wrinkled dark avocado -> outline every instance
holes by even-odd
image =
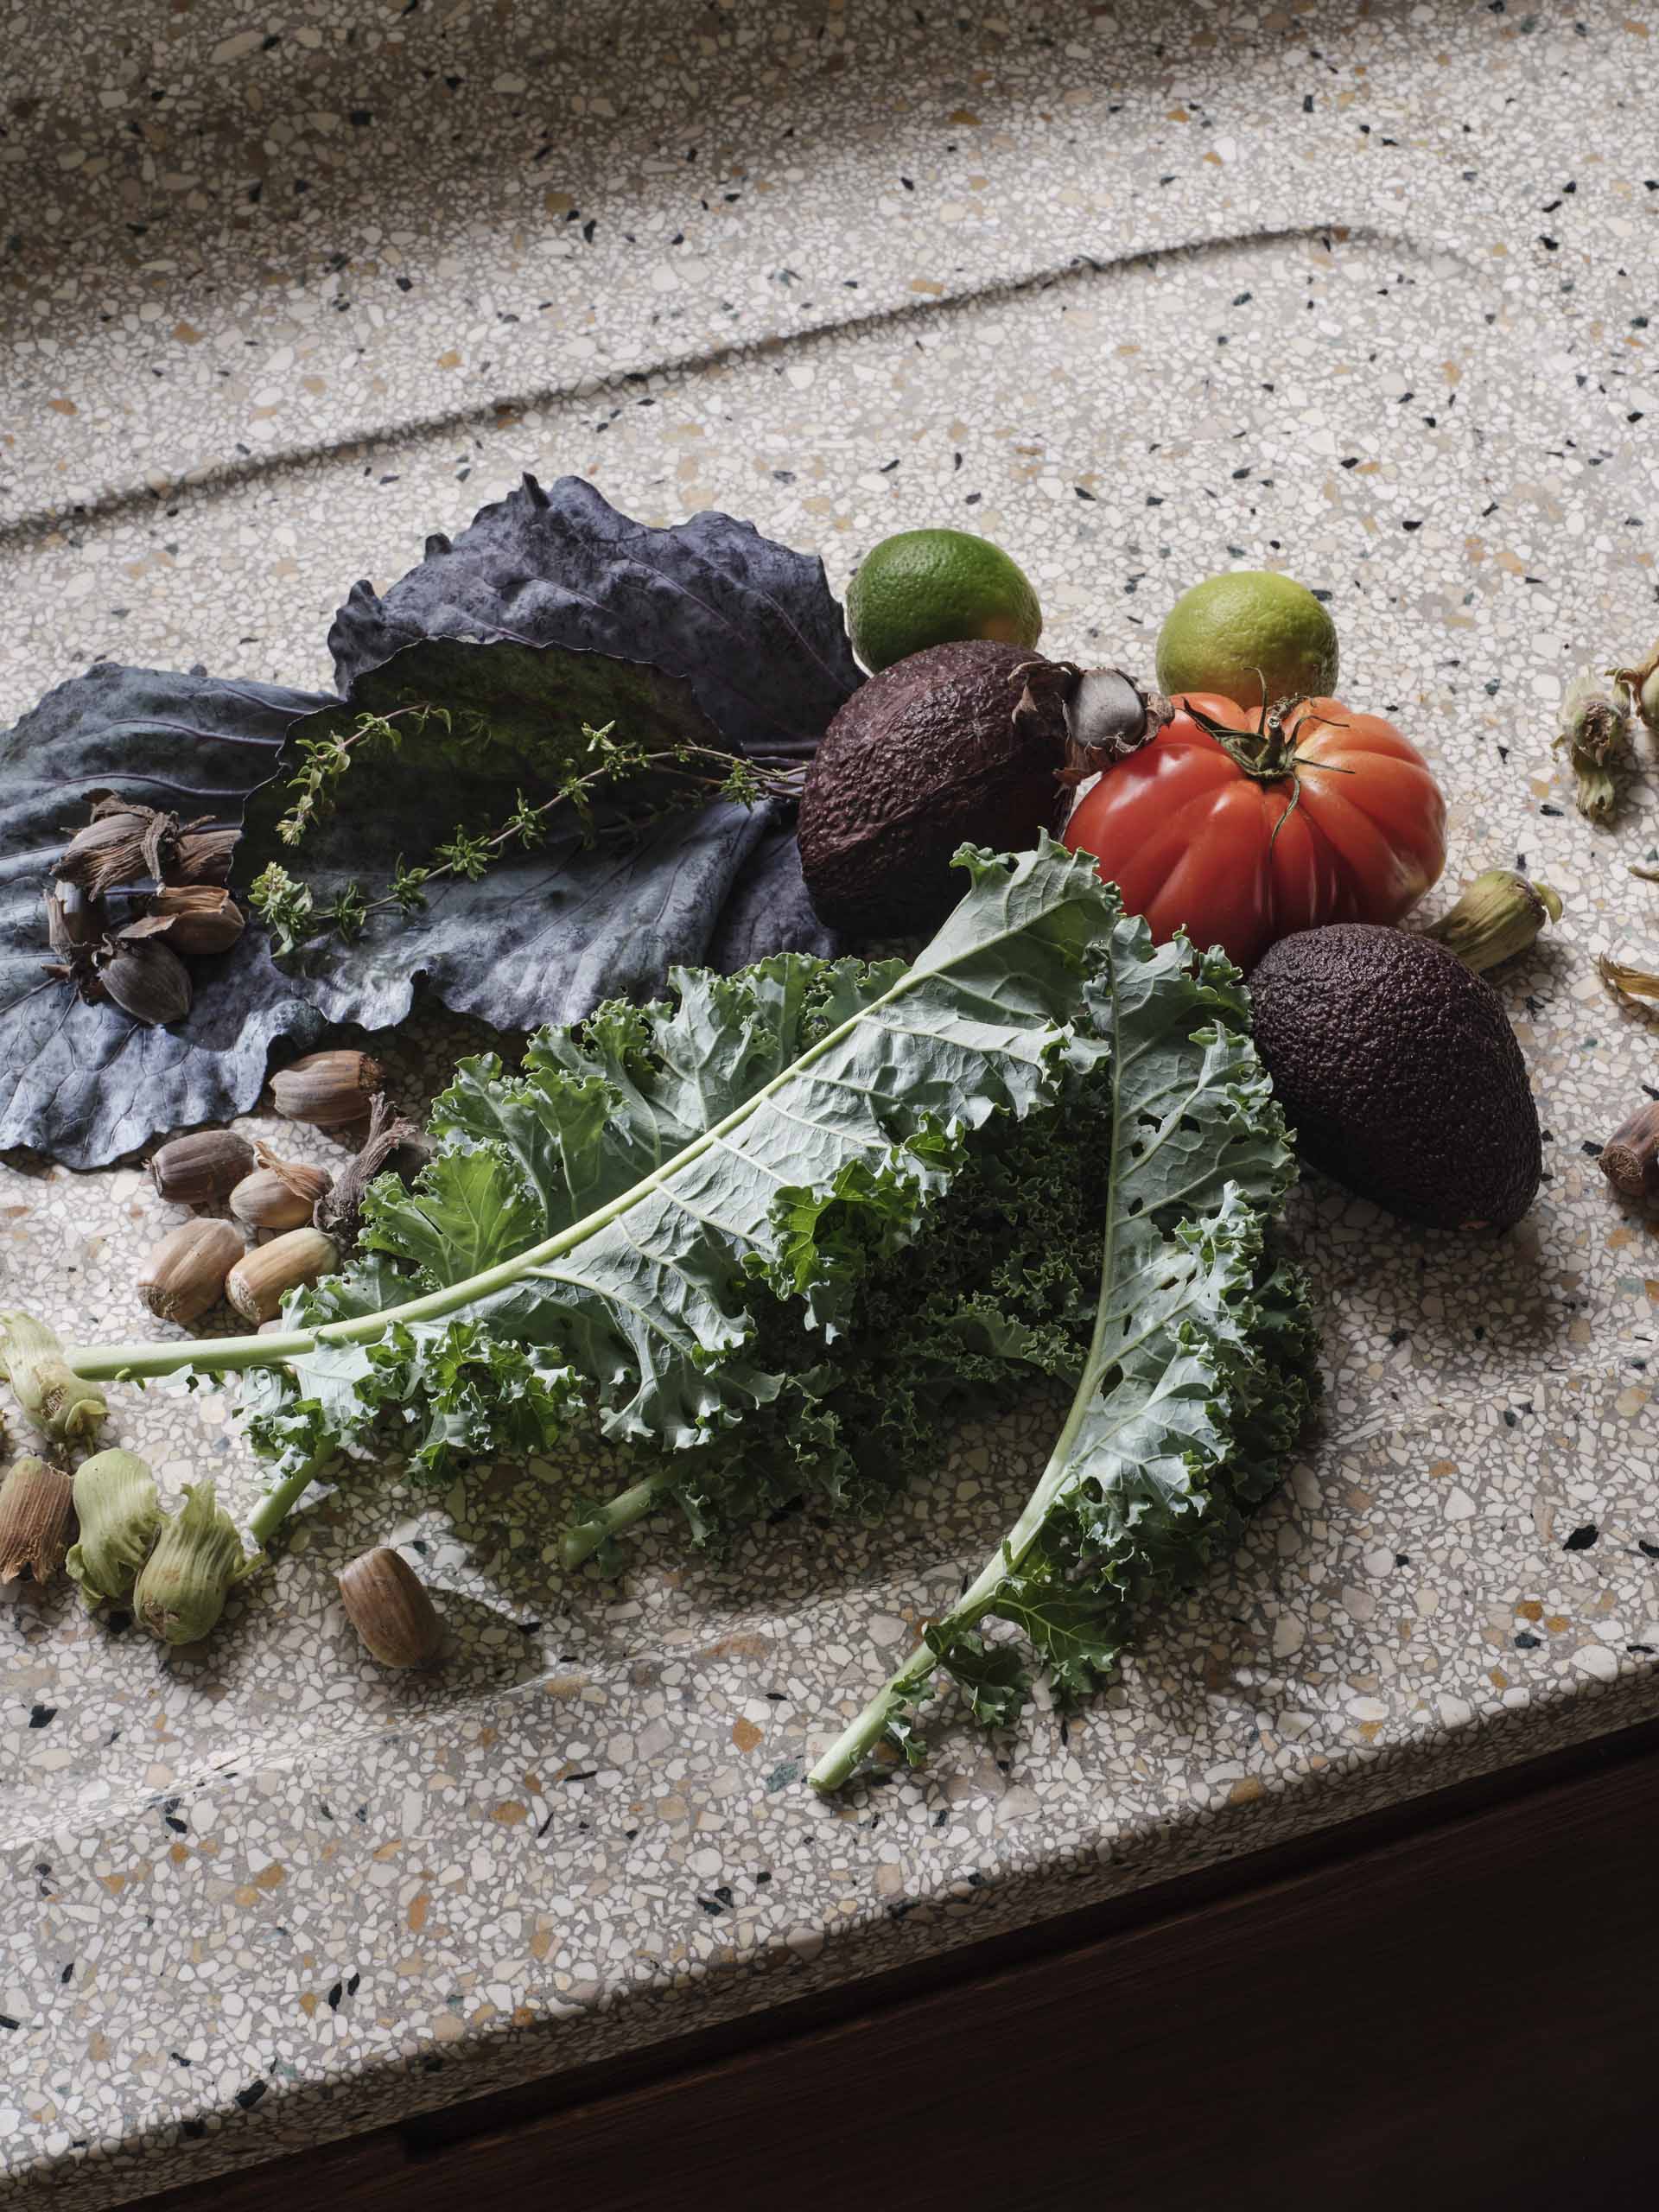
[[[808,771],[798,835],[805,883],[821,920],[855,937],[899,936],[934,929],[956,903],[963,887],[950,856],[964,840],[1005,851],[1034,846],[1040,830],[1059,830],[1070,796],[1058,778],[1066,760],[1066,700],[1077,672],[1021,646],[983,639],[944,643],[899,661],[855,690],[831,721]]]
[[[1490,986],[1437,942],[1377,925],[1341,924],[1294,934],[1273,945],[1249,976],[1255,1041],[1303,1155],[1332,1178],[1407,1220],[1444,1229],[1509,1228],[1528,1211],[1541,1179],[1541,1129],[1522,1053],[1500,1001]]]

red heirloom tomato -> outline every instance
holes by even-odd
[[[1177,696],[1173,718],[1150,743],[1107,769],[1075,809],[1063,834],[1067,846],[1097,856],[1102,876],[1118,884],[1128,912],[1145,915],[1160,943],[1182,927],[1198,947],[1219,944],[1247,974],[1271,943],[1294,931],[1341,920],[1393,924],[1439,879],[1445,860],[1445,800],[1421,755],[1389,721],[1322,696],[1251,711],[1215,694]]]

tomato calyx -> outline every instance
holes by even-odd
[[[1268,702],[1264,683],[1257,722],[1254,728],[1241,730],[1222,722],[1188,700],[1182,701],[1182,709],[1212,741],[1223,747],[1243,774],[1255,781],[1268,784],[1295,777],[1300,767],[1333,768],[1335,772],[1350,772],[1298,753],[1295,728],[1287,728],[1287,719],[1310,702],[1304,695]]]
[[[1297,749],[1297,722],[1287,721],[1298,716],[1298,710],[1312,703],[1305,694],[1269,702],[1264,681],[1257,723],[1243,731],[1223,723],[1188,700],[1182,701],[1182,710],[1207,735],[1225,752],[1245,778],[1265,785],[1288,780],[1292,786],[1290,799],[1274,823],[1269,841],[1270,855],[1284,823],[1300,803],[1302,771],[1310,770],[1347,775],[1353,770],[1300,753]]]

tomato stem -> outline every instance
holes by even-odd
[[[1284,823],[1297,808],[1300,797],[1300,772],[1307,768],[1351,775],[1354,770],[1304,755],[1296,751],[1300,726],[1287,729],[1286,719],[1310,702],[1305,695],[1269,702],[1264,679],[1257,671],[1262,697],[1258,721],[1254,729],[1240,731],[1221,722],[1186,699],[1181,702],[1189,717],[1227,753],[1245,777],[1265,785],[1289,779],[1293,786],[1291,798],[1273,826],[1268,848],[1270,860]]]
[[[1304,702],[1294,698],[1269,702],[1264,681],[1257,675],[1262,685],[1262,702],[1258,721],[1253,729],[1239,730],[1220,722],[1189,701],[1184,702],[1187,713],[1198,727],[1227,753],[1244,776],[1261,783],[1273,783],[1294,775],[1296,764],[1295,738],[1285,727],[1285,716]]]

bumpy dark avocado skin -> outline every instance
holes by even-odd
[[[956,904],[966,886],[950,855],[964,840],[1005,850],[1033,847],[1041,829],[1059,830],[1068,794],[1056,779],[1065,762],[1064,695],[1071,673],[1027,648],[989,640],[969,640],[931,647],[894,664],[856,690],[831,721],[808,772],[798,826],[803,871],[814,906],[823,922],[854,937],[894,936],[932,930]]]
[[[1304,1156],[1341,1183],[1409,1221],[1445,1229],[1509,1228],[1527,1212],[1541,1179],[1541,1131],[1522,1057],[1500,1001],[1488,985],[1439,944],[1385,926],[1343,923],[1292,935],[1271,947],[1249,977],[1255,1040]]]

